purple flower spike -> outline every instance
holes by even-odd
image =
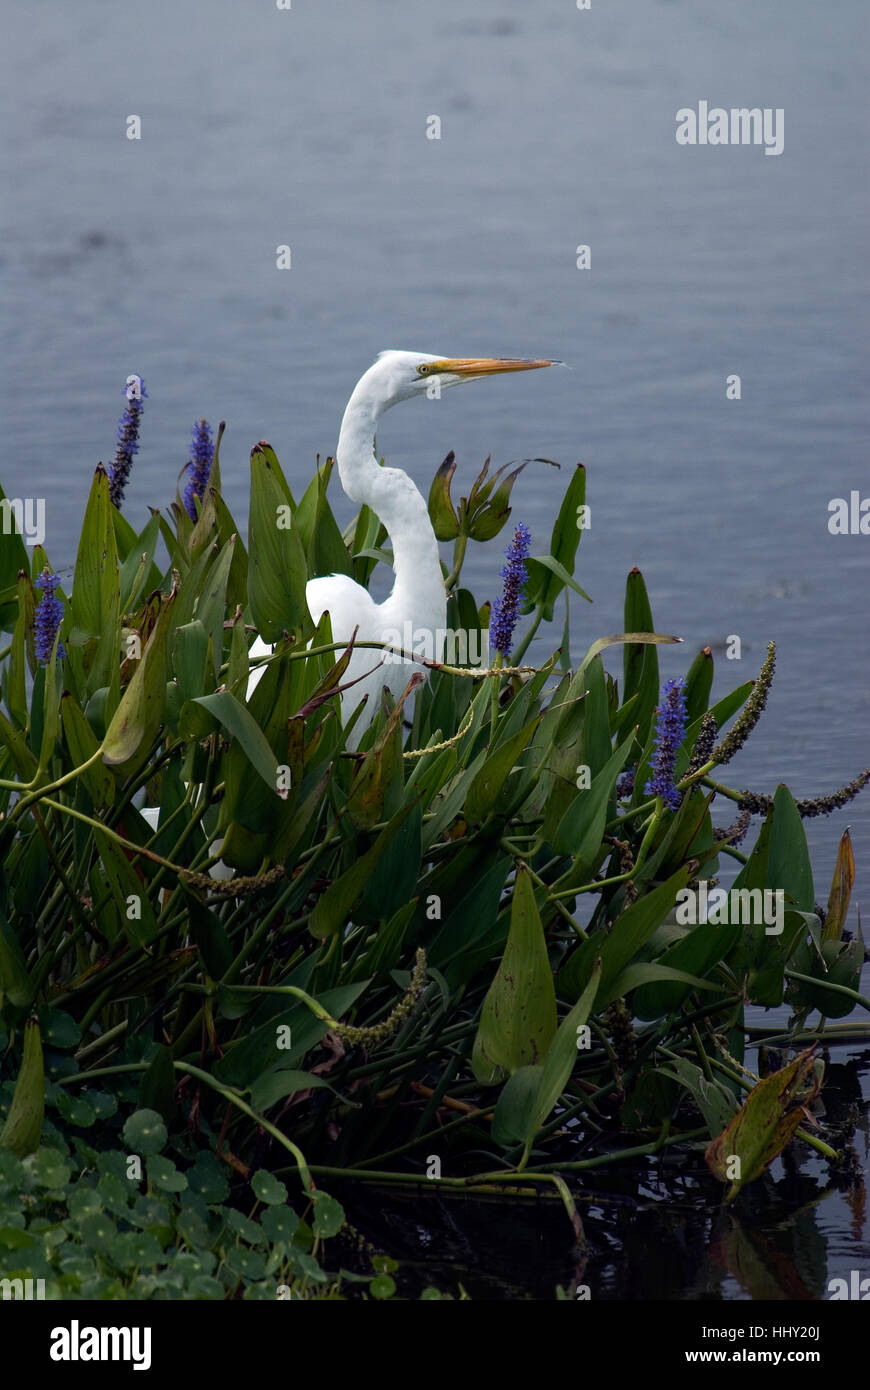
[[[681,678],[668,680],[665,684],[661,704],[656,708],[655,751],[651,766],[652,775],[644,789],[646,794],[660,796],[670,809],[678,810],[683,794],[676,789],[674,778],[677,754],[686,732],[687,714],[685,695],[685,680]]]
[[[202,418],[194,426],[192,436],[191,458],[187,466],[188,479],[184,494],[184,506],[193,522],[197,519],[196,499],[202,501],[209,479],[214,453],[214,445],[211,428],[206,419]]]
[[[55,590],[60,582],[58,577],[45,568],[36,581],[36,587],[41,590],[41,597],[36,607],[34,617],[34,635],[37,660],[43,665],[48,665],[51,659],[56,636],[63,618],[64,608],[62,601],[55,596]],[[57,659],[63,659],[66,654],[63,642],[58,642]]]
[[[143,409],[143,401],[147,396],[144,380],[138,374],[131,374],[124,385],[128,404],[119,421],[115,459],[109,470],[109,493],[111,502],[120,510],[134,455],[139,449],[138,439],[141,413]]]
[[[510,656],[514,631],[518,618],[519,603],[522,599],[527,578],[527,561],[531,546],[531,533],[524,523],[517,526],[513,539],[505,552],[506,563],[501,572],[504,583],[502,597],[493,601],[490,619],[490,642],[505,659]]]

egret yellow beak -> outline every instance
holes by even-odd
[[[471,359],[443,359],[427,364],[430,373],[448,373],[466,378],[481,377],[501,373],[542,368],[555,364],[551,359],[499,358],[473,358]]]

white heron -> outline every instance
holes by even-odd
[[[370,506],[383,524],[392,542],[395,582],[388,598],[377,604],[367,590],[347,576],[336,574],[309,580],[305,596],[314,623],[329,611],[334,641],[347,644],[356,629],[356,641],[395,642],[395,632],[423,633],[434,659],[441,659],[446,623],[447,598],[436,539],[425,499],[404,470],[379,466],[374,447],[377,422],[384,411],[401,401],[488,376],[555,365],[551,359],[491,358],[447,358],[431,354],[391,350],[381,352],[356,385],[344,412],[336,454],[340,481],[350,500]],[[354,651],[341,683],[357,682],[341,695],[342,718],[345,723],[365,695],[367,702],[347,741],[353,750],[378,711],[382,691],[389,686],[395,696],[407,685],[409,661],[384,662],[374,647]],[[270,655],[274,649],[257,636],[248,653],[252,660]],[[159,807],[143,807],[141,813],[153,830],[158,828]],[[263,665],[250,671],[247,700],[266,671]],[[221,862],[209,871],[214,878],[229,878],[233,871]],[[220,851],[216,841],[211,853]]]
[[[384,525],[391,540],[395,581],[390,595],[378,604],[366,589],[344,574],[312,578],[305,587],[308,607],[315,624],[329,611],[334,641],[347,644],[356,629],[356,641],[396,642],[396,633],[413,632],[415,651],[423,633],[427,654],[440,661],[443,652],[447,598],[436,539],[426,502],[414,482],[402,469],[379,466],[373,446],[379,417],[392,406],[417,395],[435,396],[450,386],[498,374],[553,366],[550,359],[486,358],[447,358],[431,354],[391,350],[381,352],[355,386],[343,416],[336,454],[339,478],[350,500],[368,505]],[[408,679],[407,663],[397,659],[385,662],[373,647],[354,651],[341,683],[357,682],[342,694],[342,718],[345,724],[364,696],[367,701],[347,741],[353,749],[379,710],[382,690],[390,686],[392,695],[400,694]],[[270,654],[273,648],[257,636],[248,653],[253,660]],[[251,672],[247,690],[248,699],[265,671],[262,665]]]

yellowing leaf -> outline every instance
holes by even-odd
[[[821,1075],[816,1069],[813,1046],[798,1055],[785,1067],[760,1081],[749,1094],[743,1105],[722,1133],[710,1143],[705,1153],[707,1163],[714,1175],[722,1181],[732,1181],[725,1200],[731,1202],[744,1184],[759,1177],[790,1141],[805,1115],[805,1108],[818,1095],[821,1085]]]

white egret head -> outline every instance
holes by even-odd
[[[388,350],[380,353],[359,384],[380,397],[384,408],[431,390],[433,382],[437,382],[439,391],[465,382],[496,374],[534,369],[555,365],[551,359],[499,358],[450,358],[427,353],[395,350]]]

